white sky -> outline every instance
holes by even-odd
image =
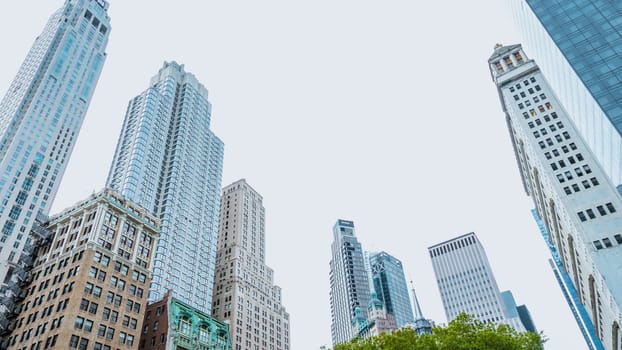
[[[337,218],[354,220],[360,242],[366,250],[385,250],[403,261],[408,279],[415,281],[424,314],[440,323],[446,321],[426,247],[474,230],[486,249],[501,290],[512,289],[518,304],[527,304],[537,327],[551,339],[545,349],[586,349],[583,341],[547,262],[548,251],[531,216],[532,201],[524,193],[497,94],[486,64],[496,42],[508,44],[519,42],[504,2],[493,0],[468,1],[270,0],[261,1],[135,0],[111,0],[112,30],[106,64],[52,211],[56,213],[104,186],[128,100],[144,90],[165,59],[184,63],[208,88],[213,106],[212,128],[225,142],[223,186],[243,177],[264,196],[267,219],[267,259],[283,292],[283,301],[291,315],[292,350],[310,350],[331,342],[328,272],[332,226]],[[0,5],[0,37],[2,44],[0,92],[3,96],[33,41],[52,12],[62,5],[62,0],[4,0]]]

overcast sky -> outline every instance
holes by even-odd
[[[104,186],[128,100],[144,90],[165,59],[185,64],[209,90],[213,106],[212,129],[225,143],[223,186],[244,177],[265,199],[267,230],[267,264],[275,270],[275,280],[283,289],[283,302],[291,316],[291,350],[311,350],[330,343],[329,267],[332,226],[338,218],[355,221],[357,236],[366,250],[384,250],[403,261],[407,278],[415,282],[424,314],[438,323],[446,322],[427,247],[474,230],[485,247],[500,288],[512,290],[518,304],[527,304],[537,327],[550,339],[545,349],[586,349],[585,345],[548,264],[549,253],[530,214],[533,203],[524,193],[498,97],[486,64],[496,42],[507,44],[519,42],[506,2],[495,0],[464,1],[274,0],[255,1],[171,0],[113,0],[110,9],[112,31],[108,48],[108,58],[51,213],[58,212]],[[4,94],[35,38],[52,12],[63,4],[63,0],[19,0],[0,3],[0,36],[1,40],[0,95]]]

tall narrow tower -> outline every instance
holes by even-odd
[[[414,316],[415,320],[412,326],[417,334],[417,335],[426,334],[431,334],[432,330],[432,324],[429,320],[424,317],[422,310],[415,292],[414,286],[411,280],[411,286],[412,296],[414,308]]]
[[[105,49],[110,31],[110,20],[107,13],[108,5],[107,0],[66,0],[64,5],[51,16],[39,37],[35,41],[17,74],[0,104],[0,286],[6,283],[26,244],[30,241],[29,234],[35,218],[39,214],[48,214],[72,151],[106,57]]]
[[[474,232],[435,245],[428,248],[432,262],[446,315],[447,319],[451,321],[461,313],[466,313],[483,322],[490,322],[500,324],[507,324],[519,331],[524,331],[524,327],[518,318],[509,318],[505,306],[484,249]]]
[[[354,222],[339,219],[333,227],[333,236],[334,240],[331,247],[332,257],[330,264],[330,293],[331,319],[331,331],[333,344],[346,342],[355,336],[352,326],[354,319],[357,315],[357,307],[362,311],[358,316],[367,319],[366,308],[370,301],[370,292],[368,276],[365,266],[362,246],[355,237]]]
[[[154,273],[149,297],[151,301],[160,300],[170,288],[173,292],[172,296],[207,314],[211,313],[211,304],[218,222],[224,144],[210,129],[211,105],[208,100],[208,91],[192,74],[185,71],[184,66],[173,62],[166,62],[157,75],[153,77],[149,88],[130,101],[106,185],[150,211],[162,220],[161,231],[154,258]]]
[[[579,133],[572,120],[535,62],[527,58],[520,45],[503,46],[498,44],[489,60],[489,67],[500,98],[526,193],[533,199],[537,214],[541,218],[548,235],[548,243],[554,246],[560,262],[559,268],[569,275],[581,303],[587,309],[591,324],[587,328],[592,330],[587,344],[592,348],[599,349],[598,342],[602,341],[605,349],[619,349],[622,341],[620,331],[622,296],[622,214],[622,199],[589,147]]]
[[[274,271],[265,264],[265,210],[262,202],[263,198],[243,178],[224,188],[221,201],[219,232],[215,279],[214,284],[213,315],[229,324],[232,348],[239,350],[269,349],[280,350],[290,350],[289,330],[290,326],[289,315],[282,304],[280,287],[276,286],[273,279]]]

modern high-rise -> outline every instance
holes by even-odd
[[[29,236],[35,217],[39,214],[48,214],[70,157],[106,57],[105,49],[110,31],[110,20],[107,13],[108,5],[107,0],[66,0],[64,5],[51,16],[42,32],[36,39],[0,104],[0,285],[5,285],[24,248],[31,240]]]
[[[400,260],[385,252],[371,252],[366,254],[369,261],[369,269],[368,271],[372,286],[379,300],[383,303],[387,313],[394,314],[399,329],[406,324],[414,322],[414,318],[403,268],[402,263]]]
[[[290,322],[289,315],[282,303],[282,292],[279,286],[274,285],[274,272],[265,262],[266,250],[265,210],[262,196],[251,187],[245,180],[241,179],[224,188],[221,199],[219,233],[212,308],[212,315],[229,324],[232,350],[254,350],[259,349],[290,350]]]
[[[601,0],[511,0],[511,5],[514,17],[522,34],[523,46],[537,62],[577,130],[601,165],[603,170],[616,187],[622,184],[622,3],[615,1]]]
[[[145,210],[110,190],[106,189],[41,223],[34,235],[38,238],[38,248],[34,258],[21,260],[25,269],[17,289],[12,289],[13,298],[4,297],[0,300],[9,310],[10,326],[7,333],[1,331],[2,315],[0,315],[0,335],[5,335],[1,349],[137,349],[142,331],[151,274],[153,250],[159,231],[159,220]]]
[[[344,343],[356,336],[353,332],[353,322],[356,317],[367,319],[367,307],[370,301],[370,289],[368,275],[365,266],[363,250],[355,235],[354,222],[339,219],[333,227],[333,242],[331,246],[332,257],[330,263],[330,295],[331,317],[331,332],[333,344]],[[357,307],[361,312],[357,315]]]
[[[524,331],[524,328],[518,317],[510,317],[506,311],[506,307],[501,295],[484,249],[474,232],[469,233],[432,246],[428,248],[445,312],[448,321],[452,320],[461,313],[466,313],[483,322],[490,322],[498,324],[507,324],[519,331]]]
[[[619,349],[621,344],[620,333],[620,307],[622,300],[622,216],[622,201],[615,187],[578,131],[568,112],[535,62],[527,57],[520,45],[503,46],[498,44],[488,62],[491,74],[498,91],[526,193],[532,197],[538,216],[542,219],[550,240],[560,257],[561,267],[570,277],[581,303],[587,310],[597,337],[607,349]]]
[[[224,144],[210,129],[211,109],[207,89],[190,73],[185,71],[184,66],[173,62],[165,62],[146,90],[134,98],[129,103],[107,182],[107,186],[150,211],[162,220],[161,231],[154,258],[154,273],[149,296],[150,301],[160,300],[170,288],[173,292],[172,296],[206,313],[211,314],[211,305],[220,201],[220,193]]]

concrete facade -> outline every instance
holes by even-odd
[[[561,266],[571,278],[582,305],[587,309],[597,338],[601,340],[605,349],[619,349],[621,343],[620,334],[620,303],[622,299],[622,223],[622,202],[616,189],[575,126],[572,120],[535,62],[527,58],[520,45],[503,46],[498,45],[488,62],[493,80],[497,87],[526,192],[533,199],[537,212],[549,234],[549,243],[555,247],[560,258]]]
[[[274,271],[265,264],[265,242],[266,238],[265,223],[265,210],[262,196],[251,187],[243,178],[223,188],[220,211],[220,222],[215,277],[214,283],[213,316],[229,324],[233,350],[290,350],[290,317],[282,303],[281,288],[274,284]]]

